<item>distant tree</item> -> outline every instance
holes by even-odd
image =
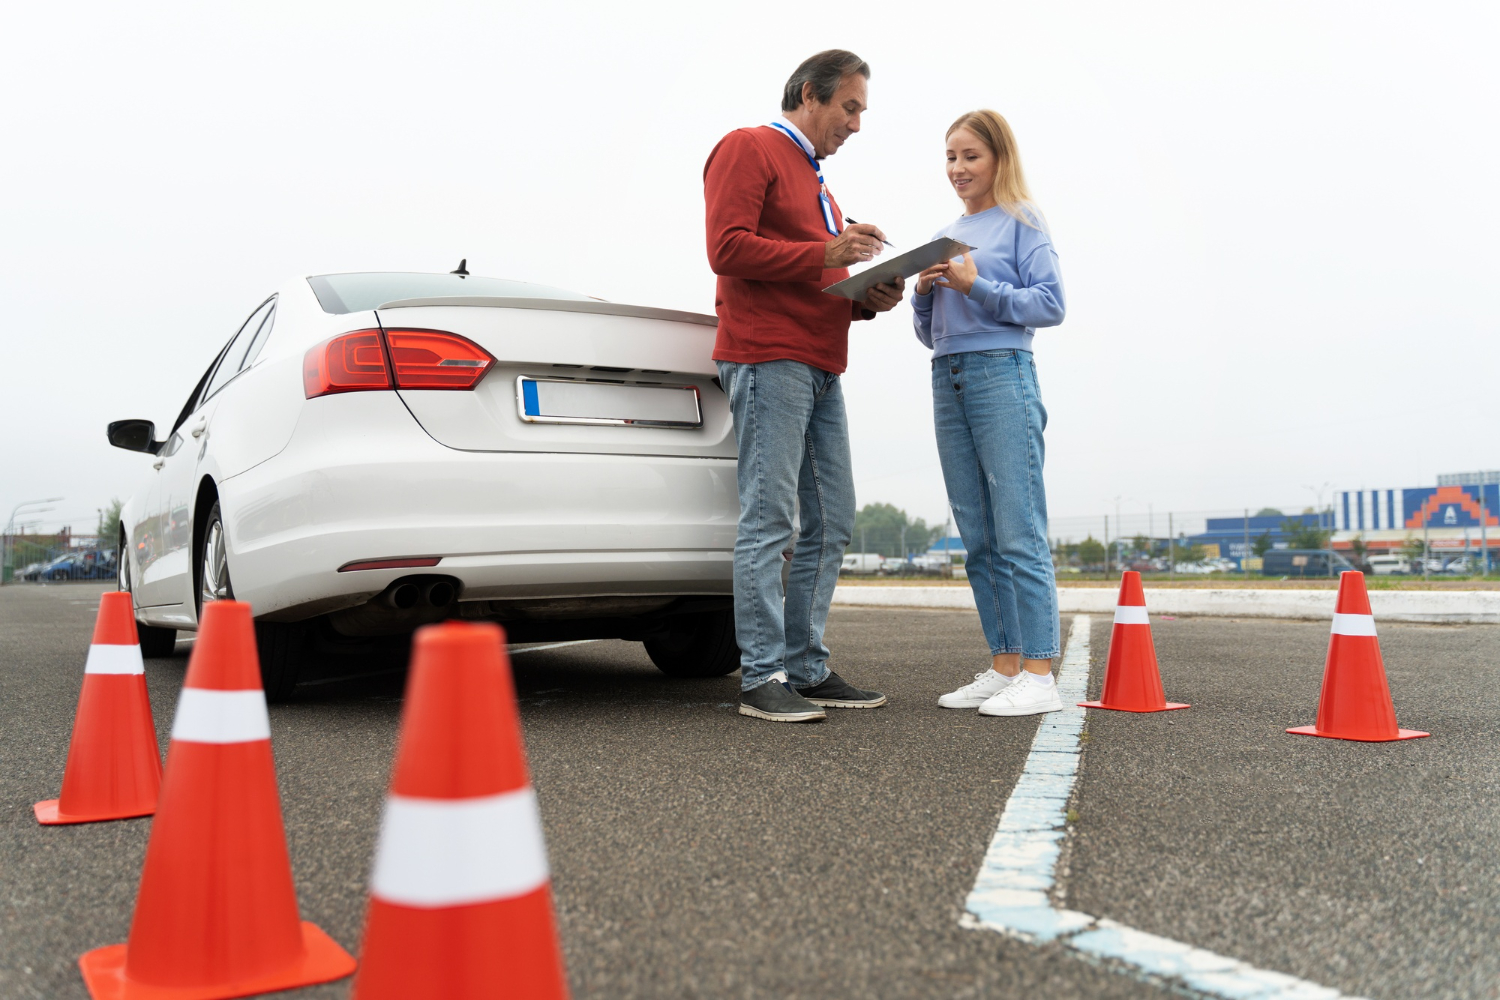
[[[1202,562],[1205,557],[1205,551],[1202,545],[1196,544],[1183,545],[1175,543],[1172,547],[1172,556],[1174,563],[1178,564]]]
[[[1283,512],[1278,509],[1269,507],[1263,507],[1252,516],[1257,517],[1284,517]]]
[[[1351,541],[1351,553],[1353,557],[1352,561],[1356,567],[1363,569],[1367,568],[1366,556],[1368,547],[1361,535],[1356,535]]]
[[[123,504],[119,498],[112,498],[109,504],[101,510],[97,528],[100,548],[111,549],[118,544],[120,529],[120,517]]]
[[[1103,565],[1105,556],[1105,546],[1090,535],[1076,545],[1076,554],[1081,565],[1085,567]]]
[[[1252,551],[1256,557],[1262,557],[1274,547],[1274,543],[1268,530],[1252,542]]]
[[[1423,541],[1419,536],[1408,535],[1405,540],[1401,549],[1403,556],[1409,559],[1414,560],[1420,559],[1424,557],[1425,547]]]
[[[1301,519],[1288,518],[1282,522],[1282,530],[1288,537],[1288,546],[1293,549],[1321,549],[1325,547],[1332,533],[1316,524],[1310,524]]]
[[[943,526],[928,526],[924,519],[910,520],[905,511],[889,504],[877,503],[867,505],[857,512],[850,551],[859,552],[862,538],[865,552],[891,557],[902,557],[902,530],[904,526],[906,552],[925,553],[934,541],[941,537]]]
[[[1134,553],[1138,553],[1144,556],[1149,556],[1152,548],[1152,541],[1147,535],[1136,535],[1130,541],[1131,549]]]

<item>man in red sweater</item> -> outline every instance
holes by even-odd
[[[828,50],[806,60],[785,84],[781,118],[766,126],[735,130],[718,143],[704,168],[708,259],[718,277],[716,306],[719,322],[714,356],[732,413],[738,446],[738,483],[741,507],[734,561],[735,620],[742,667],[741,715],[797,723],[825,719],[824,707],[875,708],[886,703],[884,694],[857,689],[830,670],[823,632],[845,547],[852,537],[855,501],[840,375],[846,368],[849,324],[895,307],[905,283],[876,286],[865,302],[853,303],[821,290],[848,276],[847,266],[879,255],[885,235],[875,226],[845,222],[824,181],[820,162],[858,130],[867,99],[868,64],[846,50]],[[780,569],[796,517],[800,528],[784,597]]]

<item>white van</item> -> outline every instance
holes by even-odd
[[[840,573],[873,574],[880,571],[885,558],[879,554],[846,553],[843,558],[840,569]]]
[[[1366,562],[1370,565],[1373,575],[1405,575],[1411,572],[1411,560],[1403,556],[1393,555],[1374,555],[1366,557]]]

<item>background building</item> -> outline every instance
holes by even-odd
[[[1344,491],[1336,494],[1334,549],[1351,549],[1358,538],[1371,553],[1393,552],[1425,537],[1429,549],[1453,556],[1455,549],[1476,553],[1483,549],[1493,549],[1500,540],[1500,473],[1500,471],[1441,475],[1436,487]]]

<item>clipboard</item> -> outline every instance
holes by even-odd
[[[890,282],[896,277],[911,277],[934,265],[971,252],[976,248],[946,237],[941,237],[929,243],[886,260],[877,260],[858,273],[825,288],[824,292],[856,301],[864,301],[873,285]]]

